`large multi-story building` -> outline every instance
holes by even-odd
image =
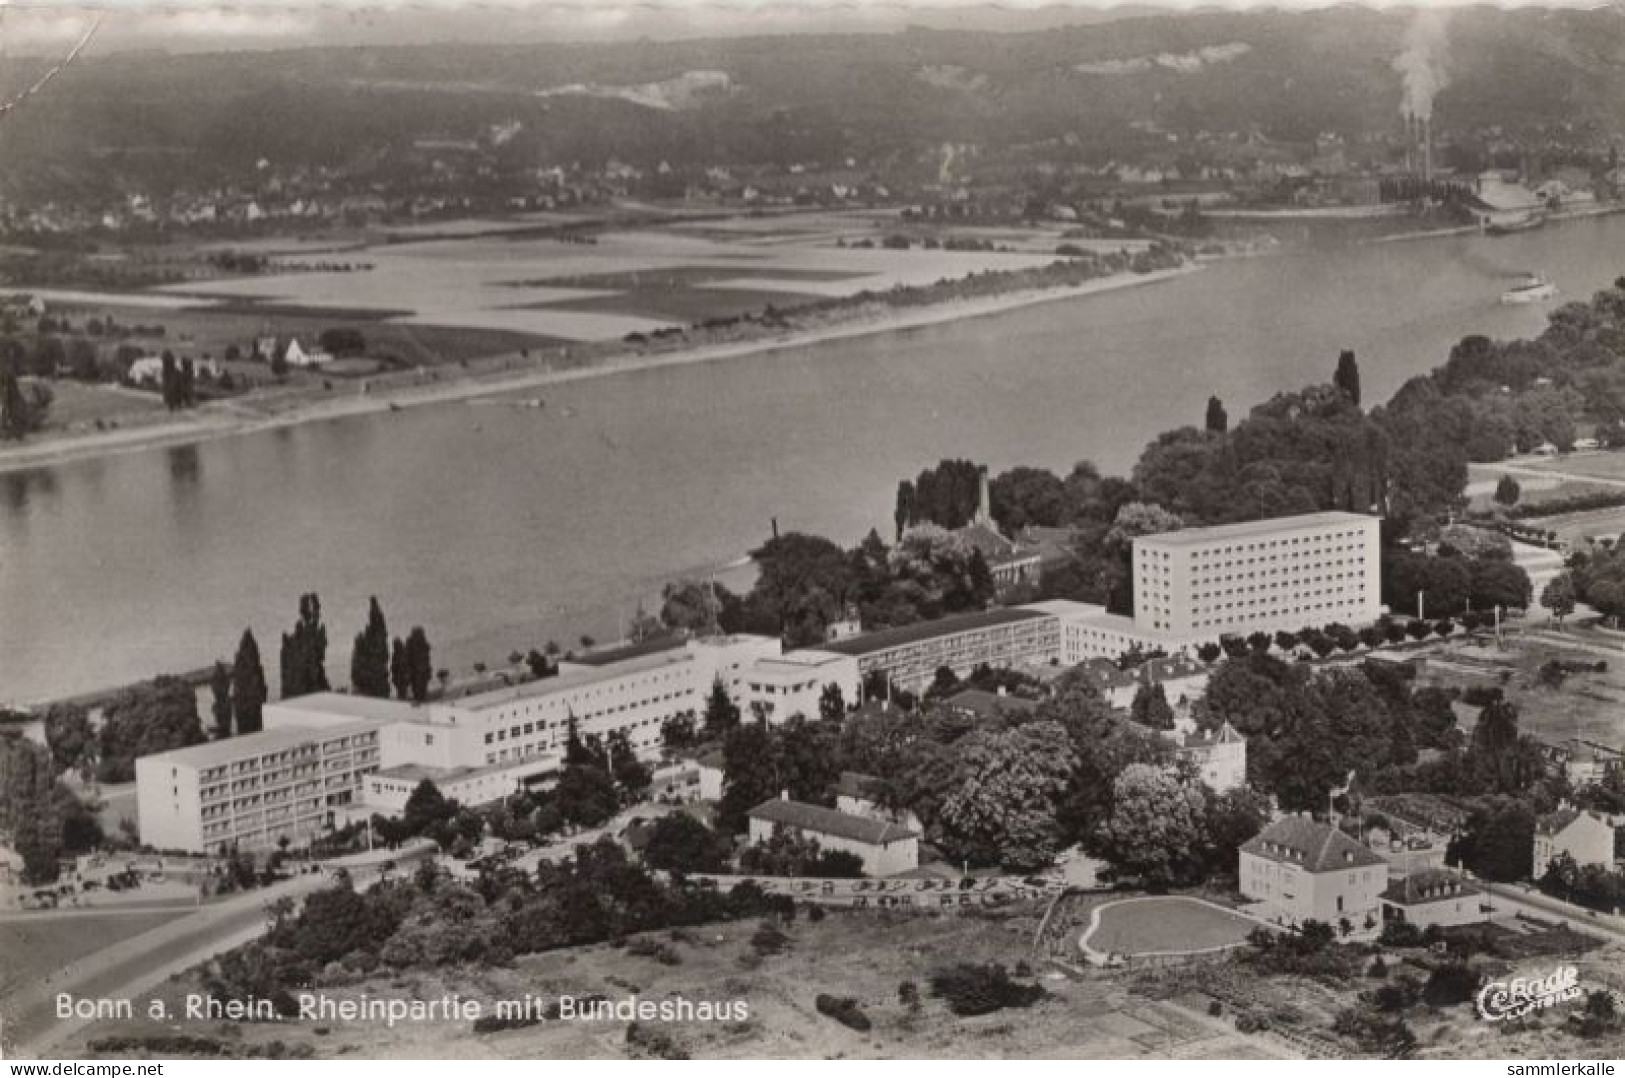
[[[827,683],[839,684],[848,703],[857,701],[856,662],[847,656],[808,652],[783,657],[778,639],[751,635],[674,642],[664,649],[631,649],[606,661],[563,663],[557,676],[489,687],[420,704],[331,693],[314,694],[265,706],[265,731],[138,759],[138,804],[143,840],[156,847],[205,852],[274,844],[283,836],[301,842],[355,813],[399,812],[420,781],[432,780],[446,796],[472,805],[496,800],[525,785],[545,784],[556,777],[572,724],[582,738],[625,734],[635,751],[648,758],[660,755],[664,723],[676,717],[700,717],[713,685],[720,681],[738,706],[766,702],[769,722],[782,722],[799,711],[816,718],[818,701]]]
[[[1133,545],[1134,621],[1139,628],[1179,638],[1198,635],[1204,638],[1340,622],[1359,625],[1373,621],[1380,615],[1379,519],[1341,511],[1177,531],[1136,538]]]
[[[822,650],[855,658],[861,679],[879,671],[900,687],[912,688],[927,684],[939,669],[948,668],[963,677],[978,666],[1015,667],[1059,661],[1061,644],[1061,620],[1049,611],[1034,608],[1014,607],[964,614],[826,643]]]
[[[296,843],[315,837],[343,818],[362,798],[365,779],[381,767],[380,731],[384,724],[376,720],[358,719],[317,728],[287,727],[137,758],[136,767],[138,817],[142,842],[159,849],[219,853],[232,847],[269,847],[285,836]]]

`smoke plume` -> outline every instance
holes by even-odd
[[[1446,60],[1448,12],[1438,8],[1424,8],[1419,10],[1404,36],[1402,53],[1392,62],[1393,69],[1401,75],[1403,84],[1402,114],[1419,121],[1431,121],[1434,98],[1447,84]]]

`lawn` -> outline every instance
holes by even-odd
[[[95,385],[66,379],[57,379],[48,383],[54,396],[48,420],[53,427],[68,427],[116,418],[124,418],[134,413],[161,411],[163,406],[159,394],[113,386]]]
[[[169,911],[96,915],[41,916],[37,918],[18,917],[0,921],[0,955],[5,956],[0,968],[0,1000],[14,991],[76,960],[120,941],[150,930],[194,912],[188,905]]]
[[[1101,907],[1097,927],[1084,938],[1087,946],[1100,953],[1131,955],[1149,953],[1203,951],[1243,942],[1258,923],[1203,900],[1176,896],[1131,899]]]
[[[1615,480],[1625,480],[1625,451],[1597,451],[1577,453],[1540,461],[1519,463],[1537,470]]]

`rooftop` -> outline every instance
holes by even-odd
[[[246,758],[379,729],[388,723],[382,721],[359,719],[352,722],[320,727],[292,727],[230,737],[179,749],[139,757],[137,762],[152,760],[201,769],[234,762]]]
[[[787,826],[814,833],[831,835],[871,845],[883,845],[910,838],[918,838],[918,833],[893,823],[852,815],[823,807],[784,799],[775,799],[764,802],[749,811],[749,817]]]
[[[573,658],[565,661],[578,666],[600,667],[646,656],[682,648],[686,641],[681,635],[674,633],[665,633],[642,641],[625,643],[605,649],[578,654]]]
[[[897,628],[884,630],[824,644],[821,650],[854,656],[862,656],[921,641],[1051,616],[1043,612],[1016,608],[1003,608],[948,617]]]
[[[481,711],[504,706],[519,701],[549,696],[583,686],[676,666],[693,661],[692,653],[684,649],[659,651],[607,665],[566,670],[554,677],[538,679],[456,700],[447,706],[469,711]]]
[[[1383,864],[1383,860],[1368,848],[1336,828],[1299,816],[1289,816],[1273,822],[1241,846],[1241,851],[1274,861],[1298,865],[1311,873],[1338,871],[1350,868]]]
[[[1006,694],[1000,694],[970,687],[957,693],[943,701],[947,707],[970,713],[982,718],[994,718],[1001,712],[1026,714],[1039,706],[1037,701]]]
[[[336,692],[321,692],[267,703],[264,707],[286,713],[307,712],[327,716],[342,716],[359,719],[395,722],[407,722],[420,721],[426,713],[426,707],[403,701]]]
[[[1369,515],[1335,511],[1325,512],[1205,527],[1192,528],[1144,536],[1134,539],[1135,546],[1143,544],[1162,546],[1191,546],[1210,542],[1249,538],[1332,526],[1373,522],[1380,519]]]
[[[1382,900],[1405,905],[1416,905],[1481,893],[1478,886],[1451,873],[1440,869],[1428,869],[1392,882],[1381,896]]]

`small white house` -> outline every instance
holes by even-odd
[[[1532,877],[1537,880],[1544,876],[1552,861],[1566,853],[1579,866],[1595,865],[1611,869],[1615,862],[1614,829],[1606,817],[1594,812],[1577,810],[1571,807],[1540,817],[1535,828]]]
[[[300,368],[309,368],[318,367],[332,362],[332,355],[318,349],[305,349],[296,338],[290,338],[283,353],[283,359],[289,367]]]
[[[748,812],[750,841],[755,845],[769,840],[777,830],[783,829],[817,841],[821,850],[839,850],[854,854],[862,861],[864,874],[874,877],[890,876],[915,869],[919,863],[919,833],[894,823],[857,816],[820,806],[793,801],[786,798],[766,801]]]

